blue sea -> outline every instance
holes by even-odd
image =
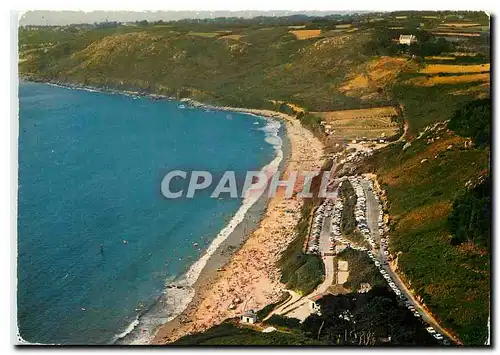
[[[17,304],[19,334],[26,342],[50,344],[109,344],[128,333],[162,296],[168,301],[170,289],[166,285],[182,278],[189,269],[195,279],[199,270],[193,269],[193,264],[209,251],[214,240],[224,238],[220,233],[238,212],[245,212],[242,199],[214,199],[209,197],[211,190],[196,194],[195,198],[168,200],[161,193],[160,184],[167,171],[174,170],[205,170],[217,173],[232,169],[239,178],[248,170],[258,170],[276,160],[279,148],[275,140],[283,135],[283,128],[263,118],[240,113],[184,107],[179,109],[179,102],[65,88],[39,83],[21,82],[19,89],[19,177],[18,204],[18,283]]]

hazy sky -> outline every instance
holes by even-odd
[[[149,11],[143,12],[121,11],[94,11],[90,12],[76,11],[30,11],[25,13],[20,20],[20,25],[65,25],[79,23],[89,23],[109,21],[128,22],[145,20],[150,21],[156,21],[160,20],[167,21],[189,18],[240,17],[249,18],[257,16],[283,16],[297,14],[302,14],[323,16],[336,13],[342,13],[342,11],[286,11],[281,11],[179,11]]]

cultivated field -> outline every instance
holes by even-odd
[[[447,84],[457,84],[477,82],[490,82],[490,73],[481,73],[479,74],[458,75],[448,76],[419,77],[417,77],[409,80],[408,83],[418,86],[430,87],[431,86]]]
[[[426,56],[425,59],[428,60],[456,60],[456,57],[448,56]]]
[[[219,34],[221,33],[213,32],[189,32],[188,34],[192,36],[208,38],[213,38],[221,35]]]
[[[221,39],[225,39],[236,40],[240,40],[243,36],[244,35],[234,34],[229,34],[231,35],[226,35],[218,38]]]
[[[398,116],[395,108],[391,106],[366,109],[344,110],[324,112],[313,112],[312,114],[321,118],[325,123],[325,128],[333,131],[333,135],[348,139],[361,139],[364,137],[368,138],[389,137],[394,135],[398,132],[398,127],[396,123],[392,122],[392,117]]]
[[[461,28],[472,27],[480,26],[480,24],[478,23],[445,23],[440,25],[440,26],[451,27]]]
[[[299,40],[301,40],[313,38],[320,36],[321,32],[321,30],[317,30],[316,29],[312,30],[299,30],[289,31]]]
[[[490,64],[489,64],[467,65],[459,65],[437,64],[431,64],[427,65],[418,72],[420,73],[427,74],[450,73],[456,73],[454,74],[463,73],[475,73],[490,72]]]
[[[441,36],[460,37],[479,37],[480,35],[480,33],[470,32],[432,32],[433,35],[437,36]]]

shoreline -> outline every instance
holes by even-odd
[[[251,196],[245,199],[228,223],[223,227],[212,241],[205,252],[184,272],[179,275],[166,286],[167,292],[162,294],[151,307],[127,327],[112,343],[116,345],[141,345],[148,344],[154,337],[158,329],[165,324],[182,315],[197,293],[205,279],[210,279],[217,270],[225,265],[231,257],[233,252],[241,247],[248,237],[257,227],[268,205],[267,191],[263,191],[260,195]],[[278,170],[287,163],[289,147],[280,136],[281,123],[258,115],[259,119],[267,121],[267,125],[259,129],[266,132],[266,142],[274,147],[276,154],[273,160],[266,165],[260,171],[267,172]]]
[[[236,227],[219,243],[205,261],[194,282],[190,284],[184,283],[195,265],[199,263],[203,257],[199,259],[183,274],[179,275],[172,284],[182,286],[178,298],[187,297],[191,299],[182,305],[183,311],[179,313],[169,320],[159,317],[164,324],[149,330],[146,335],[148,341],[141,337],[140,320],[135,321],[112,343],[117,344],[164,344],[175,340],[182,336],[206,329],[227,319],[243,314],[243,305],[248,309],[259,309],[270,303],[276,303],[285,287],[279,282],[280,272],[276,265],[282,252],[292,240],[295,227],[300,218],[300,210],[303,201],[295,196],[290,199],[283,198],[283,190],[278,190],[276,197],[268,198],[265,193],[252,203],[249,210],[257,204],[258,216],[256,225],[248,231],[238,232],[234,230],[252,217],[248,210],[243,215],[243,219],[236,223]],[[271,110],[240,108],[204,104],[191,99],[179,99],[161,95],[86,86],[50,81],[28,81],[44,83],[66,88],[143,97],[158,100],[176,101],[195,108],[228,111],[252,115],[272,121],[278,121],[283,124],[289,150],[288,159],[284,159],[281,144],[281,158],[275,169],[280,169],[283,179],[289,171],[307,171],[320,170],[324,161],[323,152],[324,146],[310,131],[301,125],[299,120],[292,116]],[[159,308],[165,313],[167,297],[163,296],[149,309]],[[221,257],[221,251],[231,249],[228,256]],[[299,192],[303,186],[298,182],[295,187],[295,192]],[[233,310],[229,310],[229,305],[239,299]],[[272,161],[261,169],[263,170],[270,167]],[[276,233],[280,238],[268,238]],[[246,281],[245,285],[240,284],[242,279]],[[219,234],[209,247],[217,240]]]
[[[150,344],[161,345],[172,342],[185,335],[205,330],[215,325],[220,324],[223,320],[241,315],[245,309],[260,309],[266,305],[278,301],[285,288],[280,282],[280,273],[277,263],[282,253],[293,239],[295,228],[300,218],[300,211],[303,201],[296,196],[286,199],[281,188],[274,198],[268,199],[264,215],[258,224],[258,228],[249,234],[241,247],[233,253],[221,272],[202,272],[195,285],[195,295],[187,307],[179,316],[160,327]],[[291,171],[305,171],[320,170],[324,162],[323,151],[323,144],[295,118],[275,111],[254,109],[222,107],[217,109],[239,112],[280,119],[286,126],[286,135],[290,142],[290,158],[281,174],[283,179]],[[295,192],[299,192],[303,186],[299,182],[295,188]],[[235,307],[230,310],[230,304]]]

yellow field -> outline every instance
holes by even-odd
[[[425,59],[430,60],[456,60],[456,58],[455,57],[447,56],[426,56]]]
[[[448,73],[478,73],[483,72],[490,71],[490,64],[466,65],[441,64],[430,64],[425,66],[425,68],[421,69],[419,73],[427,74]]]
[[[220,33],[214,32],[205,32],[207,33],[199,32],[189,32],[188,34],[192,36],[202,37],[207,38],[212,38],[216,37],[220,35]]]
[[[335,25],[335,28],[338,29],[346,29],[351,27],[353,25],[351,24],[342,24],[338,25]]]
[[[373,118],[382,119],[396,115],[398,114],[393,106],[386,106],[383,107],[364,109],[345,110],[322,112],[315,112],[314,114],[321,117],[327,121],[330,122],[342,120],[348,120],[364,118]]]
[[[478,23],[443,23],[445,24],[440,24],[440,26],[453,27],[462,28],[471,27],[480,26],[480,24]]]
[[[321,30],[297,30],[293,31],[289,31],[294,35],[295,35],[296,39],[301,40],[313,38],[317,37],[321,34]]]
[[[428,16],[422,16],[422,18],[429,19],[437,19],[440,17],[436,16],[426,15]]]
[[[347,139],[360,139],[363,137],[369,138],[388,137],[392,136],[397,133],[398,129],[397,125],[391,121],[392,117],[397,115],[395,108],[391,106],[382,107],[367,109],[343,110],[339,111],[319,112],[313,112],[312,114],[316,115],[326,122],[326,126],[333,130],[335,136]]]
[[[219,38],[219,39],[223,39],[240,40],[243,36],[244,35],[233,34],[229,34],[231,35],[227,35],[220,37]]]
[[[414,78],[409,80],[408,83],[413,84],[417,86],[430,86],[450,84],[456,84],[474,82],[488,82],[490,79],[490,73],[482,73],[480,74],[475,74],[455,76],[442,76],[424,77],[420,77]]]
[[[447,36],[466,37],[479,37],[480,35],[480,33],[476,33],[460,32],[432,32],[433,35]]]
[[[407,16],[397,16],[394,18],[399,19],[407,19]]]

